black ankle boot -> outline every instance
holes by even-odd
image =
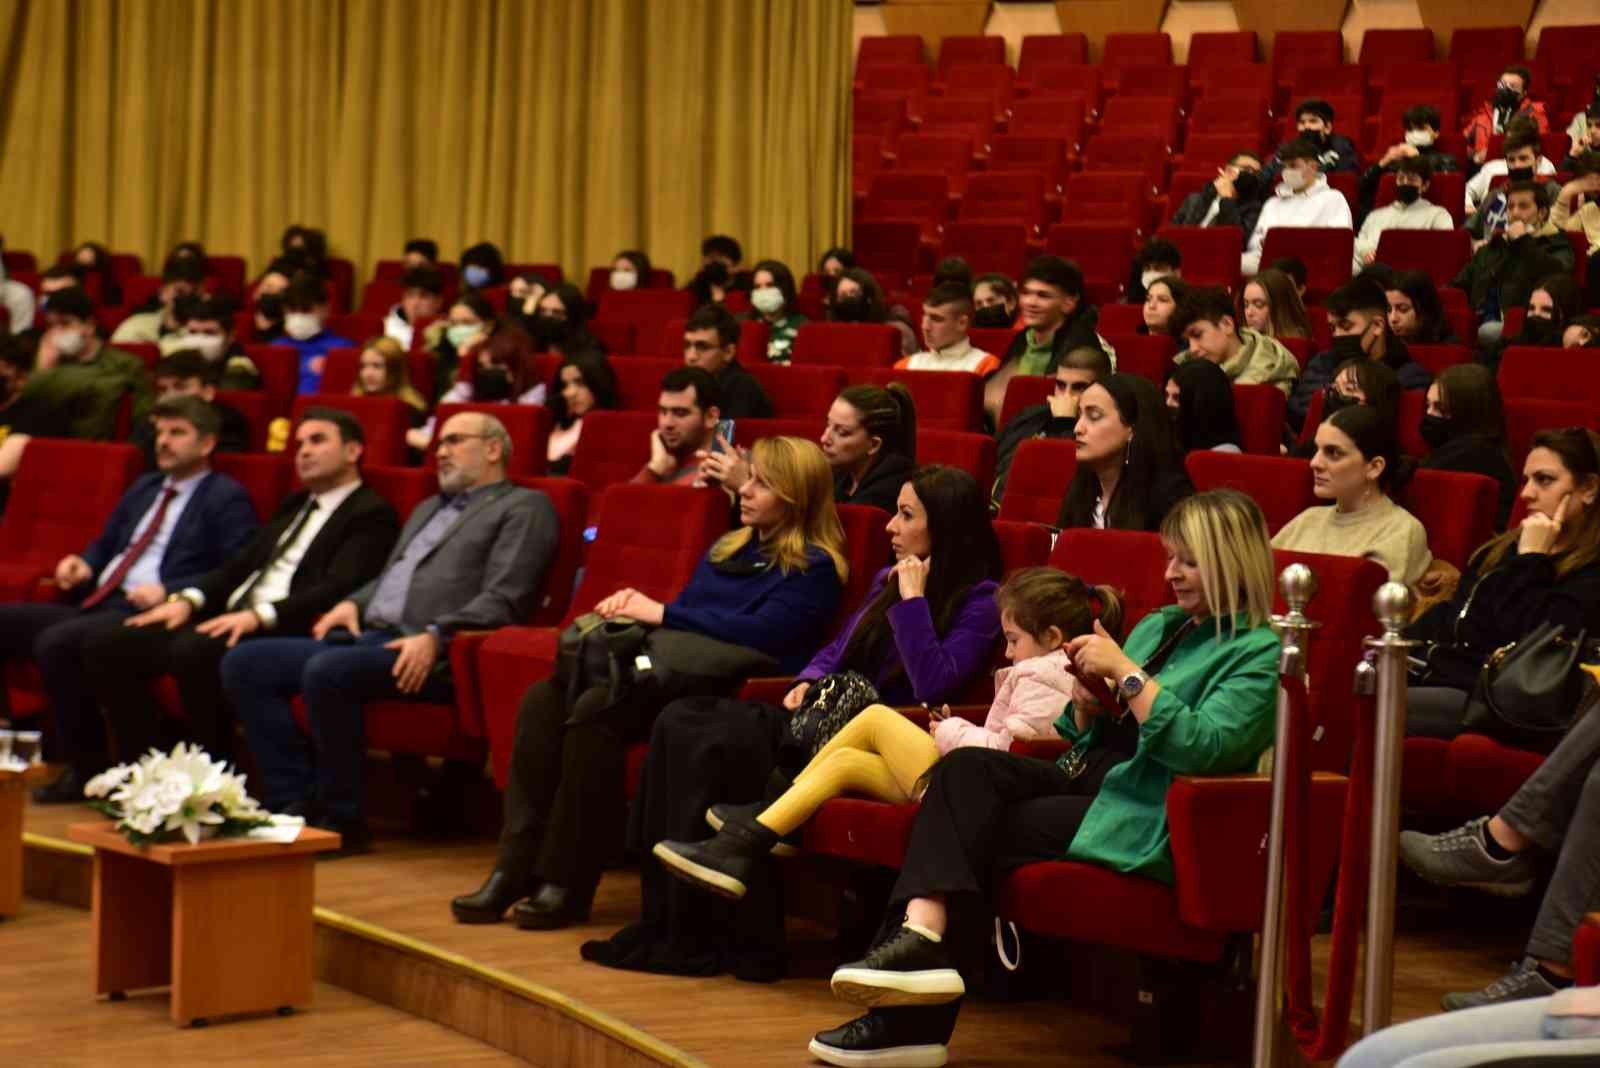
[[[757,817],[769,806],[765,801],[742,805],[723,803],[715,804],[708,808],[705,815],[706,822],[715,831],[720,831],[727,822],[757,823]],[[800,854],[800,834],[796,831],[774,842],[771,851],[772,855],[780,857],[792,857]]]
[[[517,904],[512,911],[512,917],[517,927],[528,930],[548,930],[562,928],[574,922],[586,921],[589,917],[592,900],[580,900],[565,888],[546,882],[528,899]]]
[[[527,881],[496,868],[490,874],[481,887],[474,893],[453,898],[451,902],[452,913],[458,922],[466,924],[484,924],[500,922],[508,908],[527,895]]]
[[[671,874],[722,897],[737,900],[745,896],[747,884],[756,872],[758,862],[768,855],[779,840],[777,833],[754,821],[727,820],[716,836],[705,842],[691,843],[664,841],[654,847],[653,852]]]

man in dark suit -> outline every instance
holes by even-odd
[[[389,502],[362,482],[359,464],[365,444],[361,424],[347,412],[330,408],[309,408],[296,431],[296,471],[304,488],[288,496],[268,523],[242,551],[165,602],[126,620],[126,626],[101,631],[87,642],[85,660],[95,665],[93,684],[124,754],[162,745],[160,712],[149,685],[165,673],[175,676],[187,721],[187,736],[220,760],[232,756],[233,724],[221,686],[219,666],[227,651],[251,635],[307,635],[319,615],[378,574],[399,533],[399,520]]]
[[[441,703],[452,698],[447,645],[458,630],[495,628],[525,619],[558,542],[557,516],[546,495],[511,485],[504,476],[513,445],[502,423],[485,413],[463,411],[446,422],[437,440],[439,494],[424,501],[412,514],[381,573],[316,620],[308,638],[266,637],[239,645],[222,659],[222,682],[242,721],[261,777],[263,801],[270,809],[296,811],[344,836],[343,854],[370,848],[362,799],[363,701],[402,698]],[[290,698],[303,694],[314,734],[309,747],[292,717]]]
[[[233,479],[210,470],[209,461],[220,427],[216,411],[197,398],[179,397],[155,405],[157,471],[140,476],[120,499],[100,537],[80,554],[69,554],[58,563],[53,578],[73,603],[21,603],[0,605],[0,658],[32,656],[39,667],[50,702],[54,759],[67,761],[70,769],[53,784],[34,793],[40,803],[82,800],[82,784],[108,764],[108,746],[88,681],[95,669],[85,656],[86,642],[99,631],[118,628],[126,617],[162,603],[172,591],[186,588],[236,554],[256,532],[257,519],[245,489]],[[120,755],[130,759],[139,755],[125,750]]]

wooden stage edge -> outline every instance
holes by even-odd
[[[319,906],[314,909],[314,957],[316,979],[456,1031],[529,1062],[606,1066],[672,1066],[676,1068],[705,1068],[705,1063],[631,1025],[563,993],[389,929]],[[23,836],[25,896],[82,908],[89,905],[93,850],[84,845],[27,831]]]

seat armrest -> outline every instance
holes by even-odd
[[[794,685],[794,680],[790,678],[767,677],[748,679],[738,694],[740,699],[750,701],[781,704],[784,696]]]
[[[486,736],[478,668],[478,652],[484,640],[495,631],[486,629],[456,631],[452,636],[449,649],[450,670],[454,689],[454,700],[459,730],[468,737],[481,738]]]
[[[1581,985],[1600,985],[1600,911],[1587,914],[1574,936],[1573,963],[1575,981]]]

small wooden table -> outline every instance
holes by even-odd
[[[0,917],[14,916],[19,912],[23,886],[23,860],[22,837],[24,802],[28,790],[45,782],[49,777],[49,771],[45,766],[34,765],[20,770],[0,769]]]
[[[240,838],[135,847],[107,820],[71,825],[69,838],[93,847],[93,991],[120,1001],[128,990],[170,985],[170,1016],[179,1026],[207,1024],[212,1017],[270,1010],[285,1012],[310,1002],[312,990],[312,915],[315,853],[339,848],[340,836],[307,827],[292,844]]]

